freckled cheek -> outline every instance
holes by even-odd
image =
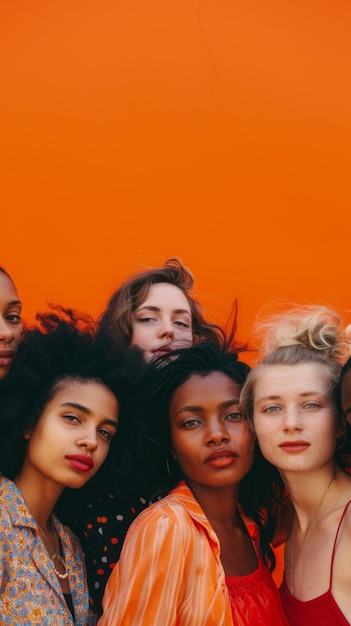
[[[275,462],[277,453],[279,453],[279,448],[273,443],[270,435],[261,435],[257,437],[258,445],[260,449],[263,456],[269,461],[273,463]]]
[[[271,421],[273,420],[268,420],[260,418],[254,418],[254,430],[258,438],[265,436],[269,437],[268,436],[276,432],[279,424],[275,424]]]

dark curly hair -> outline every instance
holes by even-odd
[[[169,422],[169,407],[174,391],[195,374],[202,376],[206,376],[213,372],[221,372],[240,385],[244,384],[250,368],[246,363],[239,361],[237,352],[225,341],[221,344],[204,342],[189,348],[174,351],[170,360],[163,356],[148,366],[142,379],[138,394],[145,421],[149,424],[148,433],[150,450],[148,470],[153,477],[154,485],[158,484],[158,490],[153,499],[163,496],[171,490],[184,477],[179,466],[173,459],[171,453],[172,443]],[[265,506],[266,494],[262,487],[262,469],[264,460],[255,442],[255,456],[253,466],[240,483],[239,502],[245,514],[257,523],[261,536],[261,549],[262,557],[269,568],[274,569],[275,557],[270,545],[272,530]]]
[[[351,368],[351,358],[350,356],[344,364],[341,371],[340,381],[341,383],[343,379],[348,370]]]
[[[125,351],[115,350],[107,355],[97,347],[94,335],[94,324],[91,318],[75,311],[56,306],[46,313],[39,313],[36,318],[36,324],[27,331],[25,338],[19,349],[18,356],[10,374],[0,382],[0,473],[13,480],[22,465],[25,451],[24,433],[37,423],[47,403],[52,399],[62,383],[66,381],[97,382],[108,388],[117,397],[119,405],[119,423],[123,432],[127,412],[129,423],[128,400],[130,387],[134,373],[143,366],[140,354],[134,350],[128,356]],[[89,482],[89,489],[109,480],[114,481],[115,477],[114,471],[120,435],[112,439],[108,458],[95,476]]]
[[[346,419],[346,431],[343,437],[346,440],[340,451],[340,456],[337,460],[344,470],[351,474],[351,428]],[[342,391],[343,381],[346,374],[351,368],[351,357],[349,357],[344,364],[342,368],[340,377],[339,382],[336,388],[336,397],[337,405],[340,415],[343,416],[344,414],[341,401],[341,397]]]
[[[192,317],[192,330],[195,341],[217,341],[218,337],[223,339],[223,331],[220,327],[205,321],[200,303],[195,300],[191,294],[194,283],[194,279],[190,271],[176,257],[166,260],[162,267],[149,269],[135,274],[128,279],[113,293],[108,302],[105,310],[99,318],[97,326],[97,337],[107,349],[116,344],[123,347],[128,347],[131,341],[134,321],[133,316],[134,312],[146,299],[151,286],[157,283],[167,283],[178,287],[184,294],[188,301]]]

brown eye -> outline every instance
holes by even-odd
[[[226,415],[225,419],[229,420],[230,421],[238,421],[242,419],[244,414],[238,411],[236,412],[232,412],[227,415]]]
[[[107,440],[111,440],[113,438],[114,434],[113,432],[113,434],[109,431],[105,429],[99,429],[98,431],[102,436],[104,438]]]

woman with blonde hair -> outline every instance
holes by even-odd
[[[351,548],[351,477],[345,470],[344,452],[348,449],[349,435],[345,421],[339,409],[339,382],[342,365],[346,358],[348,348],[347,337],[337,313],[326,307],[307,307],[301,306],[264,321],[263,329],[265,334],[260,363],[250,372],[241,394],[242,406],[254,428],[261,451],[267,462],[265,477],[269,476],[274,486],[271,505],[277,511],[284,512],[284,503],[289,498],[293,507],[290,527],[287,531],[284,579],[280,589],[283,606],[291,626],[306,626],[312,624],[332,626],[345,626],[351,623],[351,571],[349,565],[349,556]]]

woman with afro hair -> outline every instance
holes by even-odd
[[[73,532],[59,521],[54,512],[59,500],[69,498],[62,508],[78,506],[86,489],[98,488],[99,483],[113,476],[112,462],[116,452],[116,433],[123,414],[127,385],[122,353],[111,352],[108,357],[96,347],[92,324],[69,311],[55,310],[47,314],[38,315],[38,326],[27,331],[10,375],[0,381],[0,615],[2,624],[37,624],[76,625],[95,624],[97,619],[89,607],[84,558],[80,544]],[[72,498],[72,492],[79,493],[79,497]]]

